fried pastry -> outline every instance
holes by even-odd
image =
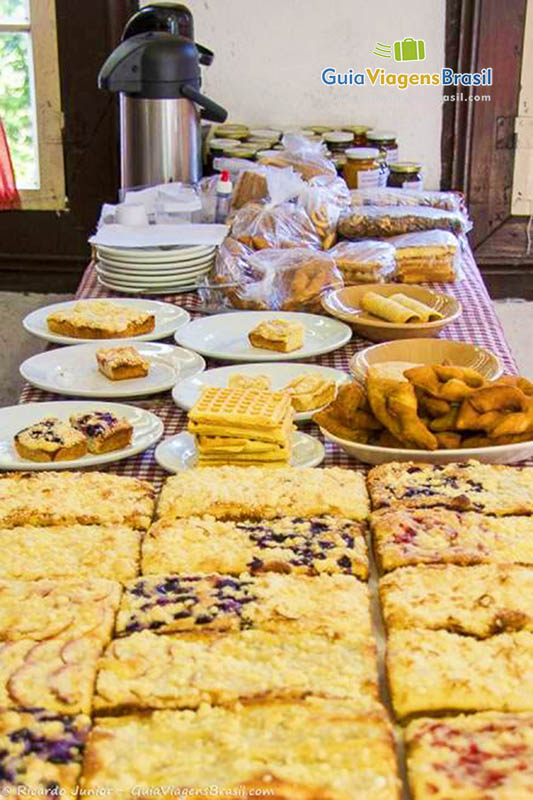
[[[368,372],[367,385],[368,397],[371,408],[378,420],[402,443],[423,449],[436,450],[438,445],[436,438],[418,416],[417,411],[417,401],[414,388],[410,383],[382,377],[380,373],[371,367]]]
[[[365,392],[355,380],[341,385],[338,390],[336,398],[324,409],[314,414],[313,420],[316,424],[335,435],[351,441],[367,442],[370,437],[371,432],[378,431],[382,428],[381,424],[374,416],[369,408]]]
[[[475,389],[481,388],[485,383],[483,376],[475,370],[468,368],[443,365],[434,365],[416,367],[406,370],[404,376],[417,388],[423,390],[433,397],[450,402],[458,402],[471,395]]]

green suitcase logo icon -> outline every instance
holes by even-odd
[[[402,40],[395,42],[393,46],[394,56],[394,60],[398,62],[409,61],[421,61],[425,60],[425,40],[417,40],[407,37]]]

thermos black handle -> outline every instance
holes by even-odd
[[[205,66],[209,66],[213,62],[214,56],[214,52],[202,45],[196,43],[196,48],[199,54],[199,63]]]
[[[204,95],[193,86],[189,84],[186,84],[181,87],[181,94],[185,97],[198,104],[203,110],[201,116],[205,119],[215,122],[223,123],[227,118],[228,114],[227,110]]]

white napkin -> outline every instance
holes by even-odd
[[[89,244],[102,246],[139,248],[146,247],[200,245],[211,246],[220,245],[229,232],[229,226],[221,224],[191,224],[128,226],[104,223],[89,240]]]

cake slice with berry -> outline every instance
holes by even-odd
[[[77,459],[86,454],[87,450],[87,442],[83,432],[54,417],[50,417],[42,420],[18,432],[14,437],[14,444],[18,454],[25,459],[38,462],[64,461]]]
[[[94,410],[96,411],[87,412],[71,415],[70,423],[74,429],[82,434],[86,439],[89,451],[96,454],[108,452],[125,448],[130,444],[133,432],[133,427],[129,421],[124,418],[120,418],[108,411]]]

